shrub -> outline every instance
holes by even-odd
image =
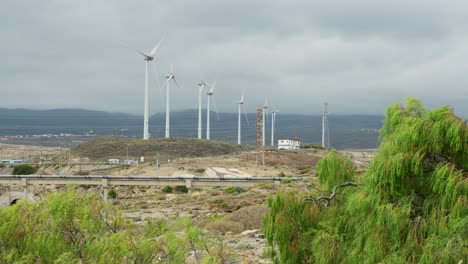
[[[212,203],[217,204],[220,208],[224,208],[224,209],[229,207],[228,203],[223,199],[218,198],[218,199],[213,200]]]
[[[165,186],[162,190],[163,193],[172,193],[173,189],[171,186]]]
[[[264,205],[257,205],[253,206],[245,207],[233,212],[233,213],[226,217],[226,220],[238,223],[242,226],[242,230],[261,229],[262,225],[262,220],[265,215],[268,211],[268,208]]]
[[[5,166],[5,164],[1,163],[0,164],[0,168],[4,168]]]
[[[323,150],[325,149],[321,146],[316,144],[308,144],[310,145],[305,145],[304,148],[307,149],[312,149],[310,148],[315,149],[319,149]]]
[[[181,193],[188,193],[188,188],[186,186],[180,185],[175,187],[175,191]]]
[[[26,164],[22,164],[14,167],[13,172],[14,175],[29,175],[35,173],[37,170],[37,168],[31,166]]]
[[[288,184],[292,182],[290,179],[283,179],[282,178],[281,183],[286,184]]]
[[[116,193],[115,189],[110,189],[108,193],[109,198],[114,199],[118,198],[117,197],[117,191]]]
[[[285,177],[286,176],[284,172],[282,171],[278,173],[277,176],[280,177]]]
[[[246,192],[246,190],[240,187],[228,187],[224,189],[224,192],[229,194],[236,193],[241,193]]]
[[[228,232],[239,233],[244,230],[243,229],[241,224],[237,222],[230,221],[228,220],[222,219],[206,224],[206,229],[216,234],[220,234],[224,235]]]

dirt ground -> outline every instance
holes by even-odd
[[[292,188],[296,191],[303,191],[306,183],[315,180],[315,165],[327,153],[322,150],[309,150],[307,151],[268,151],[264,153],[265,163],[255,161],[257,157],[255,151],[244,151],[223,155],[204,157],[186,157],[162,161],[159,170],[159,176],[181,176],[188,175],[203,176],[208,168],[217,167],[238,169],[253,176],[276,176],[283,175],[304,178],[301,182],[280,185],[268,184],[259,185],[250,189],[231,190],[220,188],[210,188],[196,189],[190,194],[178,192],[164,193],[160,187],[137,187],[119,186],[114,188],[118,198],[112,201],[114,205],[120,207],[127,218],[137,224],[176,217],[189,217],[193,219],[194,223],[221,237],[227,244],[239,257],[242,263],[271,263],[262,255],[266,245],[261,229],[260,221],[262,213],[266,212],[266,202],[269,196],[273,195],[281,189]],[[80,164],[77,158],[71,155],[69,159],[61,158],[61,165],[53,164],[38,166],[38,174],[51,175],[58,174],[60,169],[63,175],[116,175],[129,176],[133,175],[152,176],[156,175],[156,162],[152,160],[137,166],[121,165],[91,164],[92,160]],[[8,145],[0,145],[0,157],[10,158],[26,156],[30,153],[41,153],[56,161],[59,153],[67,153],[66,149],[39,147]],[[374,153],[358,151],[341,152],[350,157],[360,172],[367,167]],[[32,191],[39,197],[43,197],[51,192],[65,189],[65,186],[32,186]],[[5,166],[0,169],[1,174],[11,173],[11,167]],[[99,188],[82,186],[81,188],[102,193]],[[4,186],[0,186],[0,192],[6,190]]]

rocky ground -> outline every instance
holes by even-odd
[[[159,171],[159,175],[193,175],[202,176],[210,167],[236,168],[250,175],[267,176],[291,176],[303,178],[303,182],[281,185],[267,184],[259,185],[248,190],[238,189],[207,188],[195,190],[190,194],[174,191],[166,194],[160,187],[131,187],[119,186],[114,189],[117,195],[116,199],[112,201],[114,205],[120,207],[127,218],[137,224],[142,224],[148,221],[163,220],[175,217],[190,217],[194,223],[212,233],[224,241],[228,247],[234,251],[242,263],[269,263],[268,259],[264,257],[265,240],[261,230],[261,218],[267,209],[266,204],[268,196],[274,194],[281,189],[288,188],[293,188],[297,191],[303,191],[306,183],[315,180],[315,164],[325,155],[325,151],[312,149],[305,151],[265,151],[265,166],[256,163],[256,156],[254,151],[235,151],[231,153],[212,156],[174,158],[162,161]],[[87,174],[92,175],[146,175],[151,176],[156,175],[155,160],[150,160],[137,166],[96,164],[86,163],[80,163],[76,156],[71,155],[68,159],[63,158],[66,151],[53,148],[0,145],[0,157],[18,157],[30,152],[41,153],[51,155],[51,161],[63,161],[62,165],[52,164],[38,166],[38,174],[52,175],[60,172],[65,175]],[[367,167],[373,155],[372,153],[359,151],[348,151],[343,153],[351,158],[360,172]],[[62,186],[35,186],[30,189],[40,198],[50,193],[66,188]],[[3,166],[0,170],[0,174],[11,174],[11,167]],[[83,186],[79,188],[94,190],[101,193],[101,189]],[[0,192],[5,191],[5,187],[0,186]],[[62,151],[62,158],[57,158]]]

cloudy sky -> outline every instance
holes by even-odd
[[[181,88],[172,89],[172,105],[174,110],[197,108],[197,82],[202,78],[207,82],[217,81],[216,102],[220,111],[233,112],[237,109],[234,103],[246,89],[246,108],[250,113],[268,97],[268,101],[283,112],[294,113],[319,114],[322,102],[329,102],[331,113],[383,114],[386,106],[410,96],[420,98],[428,107],[451,104],[459,115],[468,116],[468,2],[464,0],[394,0],[312,1],[239,0],[233,1],[209,0],[167,0],[163,1],[89,0],[72,1],[58,0],[3,0],[0,9],[0,107],[44,109],[59,108],[81,108],[142,114],[144,87],[144,60],[133,48],[149,51],[167,31],[167,35],[154,62],[157,70],[150,68],[150,93],[151,113],[161,112],[164,108],[160,84],[172,63]]]

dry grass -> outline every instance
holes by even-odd
[[[224,218],[213,221],[205,225],[205,228],[212,232],[216,234],[226,234],[226,232],[239,233],[245,230],[261,229],[261,225],[263,217],[267,212],[268,208],[264,205],[256,205],[242,208],[224,217]]]

